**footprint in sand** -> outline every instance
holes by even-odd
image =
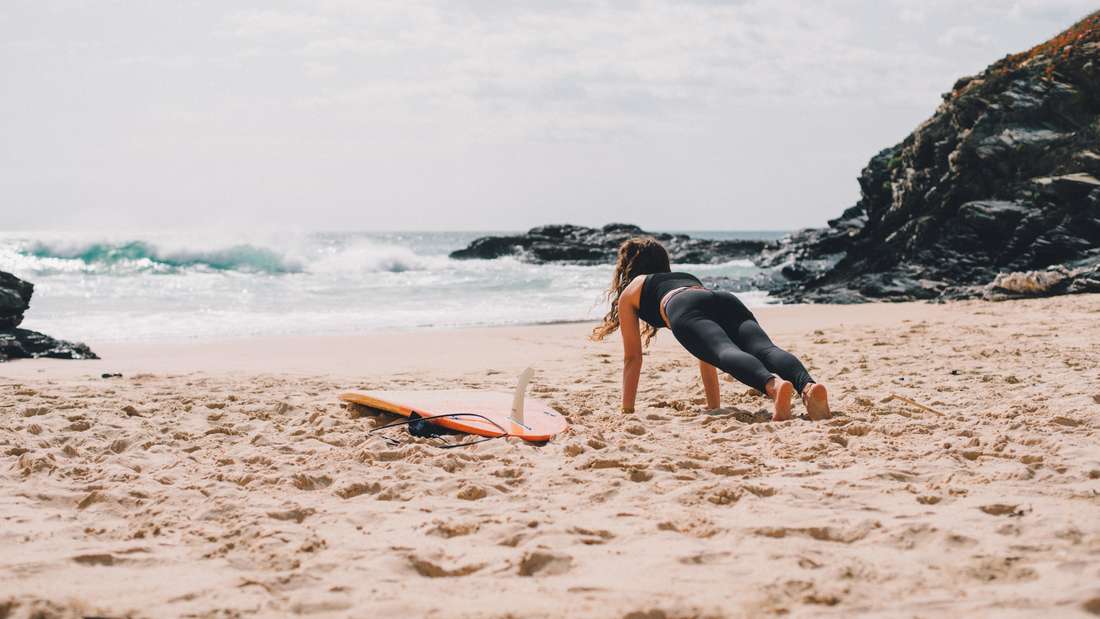
[[[573,565],[573,558],[567,554],[542,551],[534,551],[525,554],[519,564],[518,574],[523,577],[560,575],[569,571]]]
[[[72,423],[64,429],[68,431],[79,432],[86,431],[92,427],[92,424],[86,420],[82,419],[78,419],[76,421],[72,421]]]
[[[345,499],[350,499],[365,494],[377,494],[382,490],[382,486],[377,482],[370,483],[360,482],[356,482],[338,488],[335,492],[338,497]]]
[[[468,535],[476,532],[480,530],[480,523],[476,522],[457,522],[436,521],[432,527],[426,531],[427,534],[448,539]]]
[[[273,519],[284,521],[291,521],[300,524],[308,517],[316,513],[316,510],[312,508],[303,508],[300,506],[295,505],[279,510],[271,511],[266,514]]]
[[[679,533],[700,539],[706,539],[712,537],[722,531],[709,520],[700,518],[694,519],[685,519],[674,521],[666,521],[658,523],[657,528],[660,531],[669,531]]]
[[[19,470],[21,476],[25,478],[37,473],[45,472],[49,473],[55,470],[57,466],[51,453],[43,456],[37,456],[28,451],[19,456],[16,466]]]
[[[732,556],[732,553],[720,551],[721,552],[705,552],[691,555],[678,559],[678,562],[684,565],[711,565],[719,563]]]
[[[484,568],[486,564],[480,563],[457,566],[449,568],[442,566],[440,561],[433,561],[414,555],[408,555],[407,560],[409,564],[417,574],[424,577],[431,578],[437,578],[460,577],[469,575],[479,571]]]
[[[745,485],[741,487],[746,491],[760,498],[765,498],[775,496],[778,492],[776,489],[768,486],[756,485]]]
[[[989,515],[996,516],[1002,516],[1019,517],[1031,510],[1025,509],[1021,509],[1019,505],[1011,504],[991,504],[978,507],[981,511]]]
[[[121,561],[110,554],[85,554],[72,557],[72,561],[82,565],[97,566],[114,566]]]
[[[1038,574],[1034,569],[1018,564],[1021,558],[1014,556],[1010,557],[987,557],[979,558],[962,571],[965,575],[981,582],[1023,582],[1038,579]]]
[[[511,484],[519,481],[523,478],[523,471],[517,468],[510,467],[496,470],[491,473],[495,476],[509,480]]]
[[[754,533],[759,536],[774,538],[784,538],[790,535],[805,536],[815,540],[846,544],[850,544],[866,538],[874,530],[882,527],[878,521],[866,521],[856,525],[837,527],[832,526],[814,527],[767,527],[755,529]]]
[[[564,450],[564,454],[568,457],[575,457],[584,453],[585,451],[584,447],[580,445],[575,443],[570,444],[565,446]]]
[[[602,545],[615,538],[614,534],[606,530],[594,530],[578,527],[573,527],[567,532],[577,535],[581,537],[581,543],[587,545]]]
[[[474,485],[470,485],[462,488],[457,494],[457,498],[469,501],[479,500],[486,497],[488,493],[484,488]]]
[[[326,475],[314,476],[303,474],[296,474],[291,481],[292,485],[300,490],[309,491],[325,488],[332,484],[332,479]]]

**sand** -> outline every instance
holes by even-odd
[[[723,408],[705,413],[695,363],[663,332],[646,357],[636,414],[619,413],[620,343],[586,343],[588,324],[383,333],[346,338],[271,338],[147,345],[91,344],[107,359],[96,362],[31,361],[0,365],[0,617],[52,616],[217,617],[307,615],[319,617],[607,617],[640,619],[763,616],[1087,616],[1100,611],[1100,295],[993,304],[984,302],[768,308],[759,317],[779,344],[797,353],[833,392],[834,420],[769,423],[767,402],[723,379]],[[479,388],[509,390],[515,374],[529,363],[538,369],[531,391],[570,418],[571,430],[543,446],[502,439],[460,450],[443,450],[399,432],[396,448],[366,430],[386,420],[341,406],[335,395],[348,388]]]

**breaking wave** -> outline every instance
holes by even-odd
[[[68,266],[83,266],[96,270],[172,271],[191,268],[215,271],[238,271],[254,273],[293,273],[302,271],[302,265],[298,262],[269,249],[245,244],[218,249],[198,251],[161,251],[153,244],[142,241],[131,241],[119,243],[92,243],[80,245],[35,243],[20,253],[42,260],[47,268],[53,263],[63,261],[80,263]]]
[[[421,270],[439,266],[440,259],[419,255],[409,248],[362,241],[340,245],[326,244],[278,250],[252,244],[238,244],[207,249],[163,249],[155,243],[141,240],[136,241],[75,243],[67,242],[35,242],[25,244],[15,252],[23,270],[34,273],[89,272],[118,275],[149,273],[176,273],[184,271],[213,272],[232,272],[277,275],[308,272],[333,273],[344,271],[351,273],[385,272],[398,273]]]

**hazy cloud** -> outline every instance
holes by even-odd
[[[275,10],[253,10],[247,11],[233,12],[226,16],[220,30],[222,33],[242,37],[262,37],[276,35],[301,35],[314,33],[324,30],[329,23],[328,19],[315,15],[300,13],[283,12]]]
[[[0,99],[0,200],[23,205],[17,225],[50,225],[55,222],[234,220],[398,228],[422,225],[503,228],[568,219],[592,224],[618,218],[663,227],[788,227],[819,223],[856,199],[855,176],[872,153],[900,138],[931,112],[956,78],[1047,38],[1093,9],[1092,3],[1075,0],[836,0],[810,3],[791,0],[641,0],[496,2],[491,0],[289,0],[261,4],[249,1],[108,5],[61,0],[7,4],[0,16],[0,69],[5,77],[5,96]]]
[[[937,40],[940,45],[946,47],[959,47],[957,46],[984,48],[989,46],[992,41],[992,37],[973,26],[960,26],[950,28],[941,35]]]

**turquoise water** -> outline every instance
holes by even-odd
[[[387,328],[418,328],[546,323],[598,319],[606,309],[601,297],[611,274],[611,266],[533,265],[510,259],[455,261],[446,255],[487,232],[423,232],[278,234],[263,238],[226,235],[167,233],[115,236],[39,232],[0,236],[0,268],[31,281],[37,286],[24,326],[59,337],[91,341],[138,341],[268,335],[352,334]],[[747,259],[714,265],[678,265],[702,276],[747,276],[758,271]],[[784,232],[686,231],[699,238],[780,238]],[[750,306],[768,302],[762,291],[741,294]]]

